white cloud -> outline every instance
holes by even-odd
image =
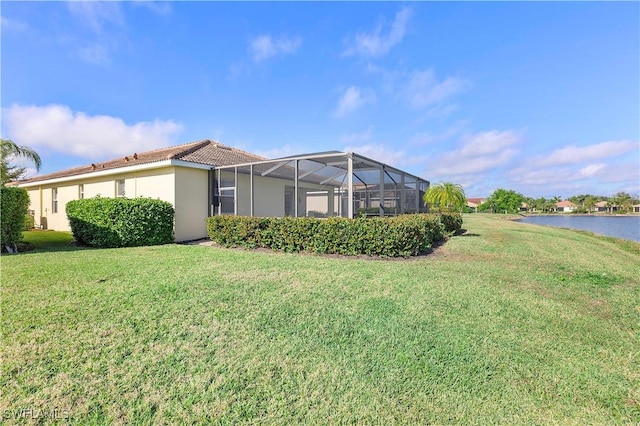
[[[168,16],[172,11],[171,5],[169,1],[164,1],[142,0],[134,0],[133,5],[145,7],[158,15],[163,16]]]
[[[600,163],[596,163],[598,164],[591,164],[587,166],[580,169],[580,175],[585,177],[592,176],[596,174],[601,170],[606,167],[606,164]]]
[[[575,179],[576,175],[575,171],[569,168],[562,168],[550,169],[543,168],[539,169],[530,169],[526,170],[522,169],[517,169],[511,172],[514,182],[527,185],[545,186],[559,182],[565,184],[569,181]]]
[[[513,182],[519,185],[528,187],[527,193],[545,193],[549,195],[559,191],[567,196],[572,193],[592,193],[607,194],[606,190],[597,190],[609,184],[631,184],[638,181],[638,173],[633,174],[632,169],[619,166],[603,164],[594,164],[579,169],[571,166],[567,166],[522,170],[510,173]]]
[[[19,32],[26,31],[30,29],[29,25],[23,22],[12,19],[9,19],[4,16],[0,16],[0,25],[3,31],[14,31]]]
[[[383,144],[369,143],[368,144],[358,145],[352,145],[344,147],[343,152],[353,152],[375,160],[392,166],[399,167],[407,164],[408,155],[406,151],[389,148]]]
[[[301,37],[297,36],[293,37],[283,37],[275,39],[268,35],[261,35],[251,40],[250,45],[250,52],[252,57],[255,62],[260,62],[275,56],[295,53],[301,45],[302,41]]]
[[[341,143],[348,144],[362,144],[370,141],[372,136],[372,129],[370,126],[368,129],[362,132],[345,134],[341,135],[339,139]]]
[[[379,24],[373,32],[365,33],[358,33],[350,44],[352,45],[345,51],[345,56],[356,55],[374,57],[382,56],[388,53],[390,49],[401,41],[405,34],[408,23],[412,14],[412,10],[406,7],[397,12],[394,20],[388,32],[383,33],[383,26]]]
[[[462,146],[452,151],[447,152],[433,159],[430,163],[429,174],[439,177],[444,177],[477,174],[481,174],[509,164],[517,152],[515,148],[522,140],[522,133],[510,130],[504,131],[492,130],[465,136],[461,139]]]
[[[640,159],[637,155],[640,145],[636,142],[624,140],[620,141],[608,141],[585,146],[570,145],[556,149],[549,153],[532,158],[511,170],[509,174],[515,183],[528,186],[528,192],[549,194],[552,190],[569,193],[614,193],[617,187],[631,188],[638,187],[640,175]],[[633,159],[623,155],[635,150],[637,158]]]
[[[79,48],[78,53],[81,58],[86,62],[96,64],[105,64],[109,63],[109,50],[107,46],[99,43],[94,44]]]
[[[3,110],[3,120],[10,137],[18,143],[26,145],[36,149],[43,148],[66,154],[70,154],[90,159],[98,159],[107,156],[114,156],[154,149],[174,143],[174,138],[181,130],[181,126],[172,121],[153,120],[127,124],[119,117],[103,115],[90,116],[82,112],[74,112],[66,105],[28,106],[15,105]]]
[[[69,10],[81,23],[89,28],[97,34],[101,34],[105,31],[105,27],[112,25],[116,26],[120,26],[124,25],[124,17],[119,2],[108,2],[71,1],[66,4]]]
[[[360,89],[354,86],[349,86],[344,92],[339,99],[338,104],[334,113],[336,117],[343,117],[359,109],[365,105],[370,103],[374,103],[376,99],[375,92],[371,89]]]
[[[415,134],[410,140],[410,144],[415,145],[428,145],[446,141],[462,133],[467,126],[467,121],[459,121],[439,132],[420,132]]]
[[[88,31],[70,38],[76,46],[76,51],[79,57],[86,62],[93,64],[104,65],[109,63],[111,54],[118,50],[119,46],[124,43],[122,33],[125,23],[125,19],[119,2],[104,2],[72,1],[67,3],[67,8],[80,24],[85,27]]]
[[[608,141],[586,146],[579,146],[571,145],[556,150],[547,155],[536,158],[533,162],[538,166],[547,166],[582,163],[583,162],[597,161],[605,158],[609,158],[624,154],[635,149],[636,151],[640,146],[639,141],[620,140],[622,141]]]
[[[465,158],[494,155],[510,148],[520,142],[521,136],[518,132],[512,131],[501,131],[493,130],[466,136],[462,139],[464,144],[461,149],[455,152]]]
[[[441,81],[438,80],[433,69],[428,69],[421,71],[413,71],[409,76],[403,91],[403,95],[411,107],[416,108],[422,108],[441,104],[454,95],[463,91],[468,85],[468,81],[453,77],[448,77]],[[452,112],[449,109],[448,113]]]
[[[299,155],[305,152],[305,148],[302,148],[290,145],[284,145],[277,148],[266,150],[257,150],[251,151],[258,155],[264,157],[268,159],[274,159]]]

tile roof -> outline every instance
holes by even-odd
[[[487,199],[483,198],[473,197],[469,198],[469,197],[466,199],[468,203],[471,203],[477,205],[482,204]]]
[[[234,148],[209,140],[204,140],[140,153],[134,153],[125,157],[73,168],[44,175],[37,176],[18,183],[28,183],[72,176],[76,176],[98,171],[114,169],[175,159],[188,162],[216,166],[221,166],[267,160],[266,158]]]
[[[576,207],[576,205],[571,202],[567,200],[564,200],[557,203],[556,204],[557,207]]]

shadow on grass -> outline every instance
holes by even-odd
[[[454,235],[454,236],[471,237],[479,237],[480,235],[481,234],[474,233],[470,233],[466,232],[469,230],[465,229],[459,229]]]
[[[66,232],[50,231],[27,231],[23,233],[23,242],[18,243],[18,254],[40,253],[51,252],[63,252],[85,250],[90,250],[94,248],[77,244],[70,233]]]

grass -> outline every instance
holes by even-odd
[[[42,231],[39,230],[35,231],[23,232],[25,238],[23,243],[19,244],[25,249],[24,251],[36,250],[41,251],[65,251],[76,250],[79,248],[72,244],[73,240],[73,236],[68,232],[60,232],[48,230]]]
[[[2,256],[2,354],[0,407],[5,423],[144,424],[190,423],[308,424],[638,424],[640,413],[640,246],[573,231],[512,222],[488,215],[466,215],[465,234],[454,237],[429,256],[411,260],[387,261],[259,252],[181,245],[99,250],[70,250],[67,233],[47,233],[60,244],[36,242],[43,234],[26,234],[36,250],[20,255]]]

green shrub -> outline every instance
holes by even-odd
[[[262,247],[261,236],[260,230],[264,228],[267,219],[251,217],[246,217],[241,221],[235,220],[236,217],[224,215],[222,216],[215,216],[215,220],[211,220],[207,221],[207,226],[208,234],[211,239],[225,246],[241,246],[251,248]]]
[[[359,255],[390,257],[406,257],[427,252],[435,242],[442,240],[447,233],[439,215],[415,214],[386,218],[379,217],[350,219],[335,217],[325,219],[309,218],[256,218],[236,216],[216,216],[207,218],[208,235],[214,241],[225,246],[236,246],[248,248],[260,247],[289,252],[307,251],[324,254]]]
[[[454,234],[462,228],[463,219],[461,213],[451,212],[446,213],[441,213],[440,220],[443,224],[445,228],[445,232],[450,235]]]
[[[164,244],[173,242],[174,209],[170,203],[164,201],[145,198],[97,198],[74,200],[67,203],[66,211],[74,238],[80,243],[86,244],[94,247],[122,247]]]
[[[24,226],[23,230],[26,231],[34,229],[35,225],[35,219],[33,215],[27,214],[26,214],[24,218]]]
[[[0,225],[1,229],[0,236],[0,244],[2,248],[9,247],[14,248],[16,244],[22,240],[22,233],[25,223],[25,217],[28,211],[29,199],[27,191],[23,188],[11,187],[0,187]]]

